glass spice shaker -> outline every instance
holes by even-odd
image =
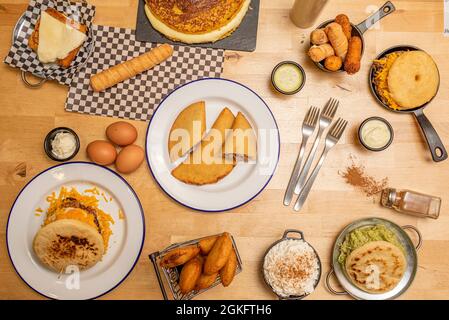
[[[407,214],[423,217],[438,219],[441,205],[441,198],[423,194],[408,190],[399,190],[392,188],[387,188],[382,191],[381,200],[381,204],[386,207],[395,209],[396,211]]]

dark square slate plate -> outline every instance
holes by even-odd
[[[190,46],[194,46],[223,49],[242,51],[254,51],[256,48],[258,23],[260,0],[251,0],[250,7],[239,27],[228,37],[214,43],[196,44]],[[175,44],[180,45],[184,43],[171,41],[154,29],[151,25],[145,13],[144,7],[145,5],[145,0],[139,0],[138,12],[137,17],[135,36],[138,41]]]

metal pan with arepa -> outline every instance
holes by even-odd
[[[406,45],[399,45],[387,49],[380,53],[374,61],[370,69],[369,76],[369,83],[372,93],[378,102],[388,110],[400,113],[412,113],[418,121],[430,150],[433,161],[438,162],[447,159],[448,155],[443,143],[428,118],[424,114],[423,110],[435,97],[439,89],[440,81],[440,77],[437,65],[430,55],[424,51],[414,46]]]
[[[382,300],[393,299],[404,293],[411,285],[416,274],[418,265],[417,250],[422,246],[422,236],[416,227],[409,225],[401,227],[389,220],[373,217],[355,221],[344,228],[335,241],[332,252],[332,266],[326,277],[325,285],[328,291],[336,295],[348,295],[361,300]],[[343,291],[339,291],[333,288],[330,280],[334,274]],[[413,230],[417,236],[417,244],[415,245],[405,230]],[[348,250],[348,240],[358,244]],[[378,233],[367,233],[377,228]]]

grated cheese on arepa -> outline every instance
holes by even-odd
[[[87,195],[79,193],[75,188],[69,189],[62,186],[57,197],[54,191],[50,196],[47,197],[47,202],[49,202],[49,206],[44,224],[45,225],[61,219],[73,219],[84,222],[94,227],[98,230],[102,237],[106,248],[108,247],[109,238],[113,234],[109,224],[114,224],[114,221],[111,216],[103,211],[98,207],[99,201],[94,195]],[[70,208],[70,211],[65,205],[66,201],[74,201],[79,203],[80,208]],[[94,212],[96,214],[90,214],[90,212]],[[95,188],[90,190],[97,190]]]
[[[378,60],[374,60],[374,69],[375,67],[374,77],[373,81],[377,92],[383,102],[393,109],[396,110],[402,109],[401,108],[392,97],[388,87],[388,74],[391,67],[396,60],[404,51],[398,51],[389,54],[382,58]]]

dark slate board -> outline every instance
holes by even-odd
[[[192,44],[191,46],[214,48],[242,51],[254,51],[256,48],[259,11],[260,0],[252,0],[249,8],[240,26],[228,37],[214,43],[196,44]],[[161,34],[152,27],[145,13],[144,7],[145,5],[145,0],[139,0],[139,4],[137,18],[135,36],[138,41],[175,44],[180,45],[184,44],[180,42],[175,42],[168,39]]]

